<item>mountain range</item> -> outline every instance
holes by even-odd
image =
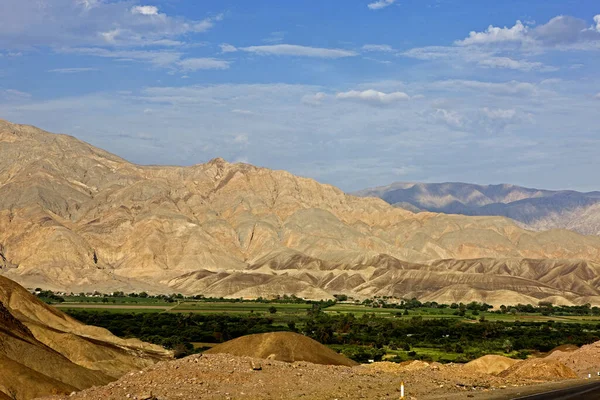
[[[379,198],[363,198],[349,195],[332,186],[279,171],[216,159],[189,167],[136,165],[67,135],[52,134],[31,126],[0,121],[0,273],[26,286],[65,291],[141,291],[239,298],[269,297],[285,294],[314,299],[330,298],[335,294],[347,294],[355,297],[390,296],[447,302],[485,301],[492,304],[534,303],[543,300],[564,304],[589,303],[600,304],[600,237],[565,230],[531,231],[505,217],[452,215],[428,212],[416,213],[390,205]]]
[[[588,235],[600,235],[600,191],[584,193],[570,190],[553,191],[527,188],[508,184],[492,185],[481,185],[462,183],[414,183],[398,182],[390,185],[361,190],[353,194],[363,197],[378,197],[395,206],[416,212],[425,211],[474,216],[504,216],[520,222],[523,227],[536,230],[565,229]]]

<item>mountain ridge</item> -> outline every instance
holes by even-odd
[[[535,230],[566,229],[589,235],[600,235],[600,191],[582,192],[571,190],[548,190],[528,188],[510,184],[488,185],[471,184],[459,182],[433,183],[397,182],[392,184],[359,191],[353,194],[363,197],[373,196],[381,198],[390,204],[416,212],[424,211],[449,213],[473,216],[504,216],[519,222],[524,227]]]
[[[383,199],[349,196],[337,188],[291,174],[245,164],[231,164],[218,158],[188,167],[135,165],[71,137],[44,132],[36,128],[0,122],[0,273],[25,285],[63,291],[143,291],[162,293],[202,294],[219,297],[270,297],[287,293],[319,300],[341,292],[361,298],[376,295],[428,297],[436,295],[476,299],[497,298],[501,290],[508,304],[512,298],[537,300],[555,296],[563,304],[595,299],[600,293],[594,280],[600,270],[600,238],[567,231],[529,232],[505,217],[465,216],[426,212],[416,214],[387,204]],[[531,277],[525,284],[518,271],[526,271]],[[554,277],[550,265],[558,264],[558,277]],[[531,279],[547,279],[547,283],[537,285]]]

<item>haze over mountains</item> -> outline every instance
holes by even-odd
[[[398,182],[390,185],[362,190],[353,194],[364,197],[372,196],[381,198],[390,204],[416,212],[426,211],[475,216],[506,216],[522,223],[525,227],[536,230],[567,229],[588,235],[600,235],[600,191],[585,193],[567,190],[555,191],[534,189],[505,184],[497,185],[481,185],[462,183],[418,183]]]
[[[0,125],[0,273],[25,285],[58,290],[142,291],[250,298],[289,294],[320,300],[342,292],[361,298],[376,295],[411,297],[442,302],[483,300],[493,304],[534,303],[543,299],[558,303],[600,303],[600,236],[585,236],[566,230],[535,232],[522,229],[512,220],[501,217],[478,217],[412,212],[391,206],[380,199],[349,196],[337,188],[291,174],[243,164],[230,164],[221,159],[188,167],[139,166],[68,136],[48,133],[36,128],[2,121]]]

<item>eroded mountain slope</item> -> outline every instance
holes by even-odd
[[[124,340],[116,337],[103,329],[84,325],[40,301],[15,282],[0,276],[0,372],[0,391],[11,398],[28,399],[48,394],[67,393],[97,385],[103,385],[122,376],[126,372],[145,368],[158,361],[170,358],[170,354],[160,347],[135,340]]]

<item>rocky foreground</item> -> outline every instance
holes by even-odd
[[[332,361],[339,365],[324,365],[333,359],[322,351],[332,351],[302,335],[287,333],[270,333],[246,336],[215,347],[215,354],[194,355],[180,360],[161,362],[142,371],[129,373],[116,382],[63,396],[54,396],[47,400],[83,399],[88,400],[123,399],[144,400],[247,399],[398,399],[400,386],[403,382],[409,399],[467,399],[508,398],[521,392],[533,390],[530,386],[550,383],[567,384],[587,376],[590,371],[600,368],[600,342],[567,350],[564,346],[544,358],[535,358],[522,361],[495,355],[487,355],[464,365],[431,363],[420,361],[408,361],[403,363],[379,362],[369,364],[355,365],[340,355]],[[318,364],[301,360],[311,359]]]
[[[193,355],[180,360],[159,363],[143,371],[129,374],[117,381],[102,387],[97,387],[67,396],[54,396],[49,399],[57,400],[160,399],[164,400],[177,399],[185,400],[208,399],[398,399],[400,386],[403,381],[410,399],[442,399],[452,395],[468,394],[498,391],[513,387],[574,378],[573,372],[560,363],[539,361],[522,363],[518,374],[509,373],[504,376],[496,376],[455,365],[430,364],[418,361],[396,364],[384,362],[354,367],[320,365],[304,362],[291,363],[222,354]],[[527,378],[519,377],[527,372]],[[535,370],[543,371],[536,375]]]

